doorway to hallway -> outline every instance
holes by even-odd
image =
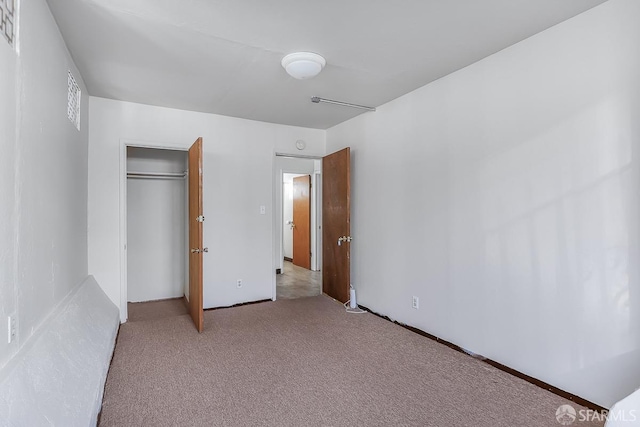
[[[284,297],[286,291],[291,295],[305,295],[308,289],[303,284],[301,289],[291,290],[284,287],[289,278],[277,277],[286,273],[284,263],[289,260],[294,261],[293,252],[290,257],[283,248],[285,244],[284,229],[294,229],[295,221],[284,218],[283,194],[287,192],[283,181],[285,173],[304,175],[310,175],[311,164],[304,160],[313,160],[313,171],[311,187],[311,264],[310,271],[315,272],[321,271],[321,292],[343,303],[349,299],[350,281],[350,243],[352,239],[350,232],[350,171],[351,163],[350,148],[347,147],[334,153],[321,157],[275,153],[274,172],[275,185],[274,204],[278,211],[274,217],[274,261],[275,271],[272,298]],[[303,276],[303,282],[311,286],[311,292],[315,292],[312,283],[308,283],[308,273],[298,270]],[[290,269],[289,276],[296,277],[296,271],[291,264],[286,266]]]
[[[291,299],[315,296],[322,294],[322,273],[319,271],[313,271],[295,265],[289,261],[284,261],[283,266],[282,274],[276,275],[276,299]]]
[[[286,156],[276,154],[274,165],[274,204],[275,208],[274,223],[274,262],[273,299],[290,299],[322,295],[322,242],[321,215],[322,191],[321,158]]]

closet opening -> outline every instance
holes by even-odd
[[[126,292],[127,304],[132,303],[189,297],[189,255],[188,193],[188,151],[126,146],[126,278],[127,288]]]

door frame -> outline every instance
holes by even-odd
[[[274,215],[273,232],[274,234],[274,255],[277,256],[277,260],[272,269],[272,301],[276,300],[277,285],[276,278],[277,278],[276,269],[283,269],[283,223],[284,219],[283,204],[284,200],[283,195],[283,173],[302,174],[307,173],[285,168],[281,168],[277,165],[276,158],[280,157],[287,158],[312,160],[318,160],[322,166],[322,156],[293,154],[274,152],[273,171],[274,185],[272,199],[273,197],[273,205],[278,210]],[[312,214],[315,224],[311,231],[315,236],[315,245],[312,244],[312,250],[313,254],[311,266],[316,271],[320,271],[322,263],[322,230],[318,227],[322,224],[321,171],[320,167],[320,171],[316,171],[309,173],[312,183],[311,200],[312,206],[315,202],[315,215]],[[276,247],[275,242],[278,242]]]
[[[173,145],[167,144],[157,141],[144,141],[125,139],[120,139],[120,150],[119,193],[120,198],[119,239],[120,269],[120,322],[125,323],[128,318],[128,284],[127,279],[128,275],[127,252],[127,184],[127,148],[129,147],[168,150],[188,152],[192,142],[187,142],[183,145]]]

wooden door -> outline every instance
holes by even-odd
[[[204,218],[203,214],[202,193],[202,138],[198,138],[189,150],[188,157],[188,192],[189,206],[188,210],[189,244],[189,302],[188,306],[190,315],[198,332],[202,332],[203,328],[203,252],[203,224]]]
[[[293,264],[308,269],[311,267],[311,249],[310,226],[310,214],[311,210],[310,197],[310,193],[311,183],[309,174],[307,175],[293,178]]]
[[[323,158],[322,169],[322,196],[323,264],[322,268],[323,292],[341,302],[345,302],[349,299],[350,275],[350,147],[346,148]]]

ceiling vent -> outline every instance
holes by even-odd
[[[68,117],[72,124],[73,123],[78,130],[80,130],[80,115],[81,95],[81,91],[71,71],[68,71]]]
[[[0,0],[0,31],[9,44],[10,46],[14,47],[15,37],[15,19],[16,15],[15,10],[15,0]]]

